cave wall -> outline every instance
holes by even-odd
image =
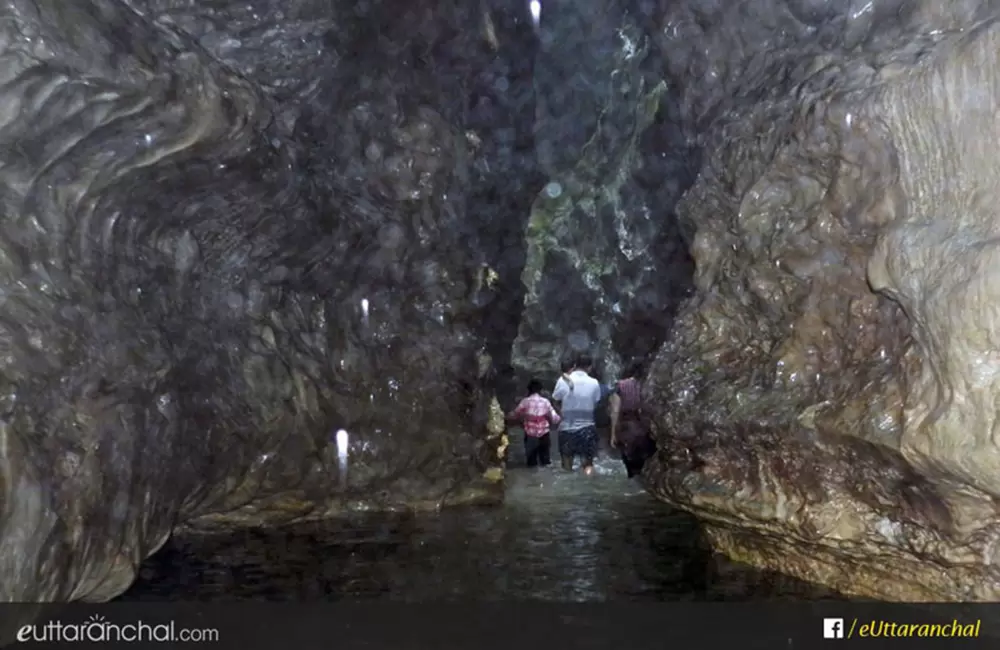
[[[657,357],[645,385],[661,449],[645,475],[653,494],[702,516],[719,549],[745,560],[854,593],[900,599],[989,599],[1000,594],[995,562],[998,522],[993,291],[996,188],[990,160],[996,135],[996,2],[823,2],[807,0],[544,2],[540,25],[531,25],[525,2],[199,2],[192,0],[13,1],[5,5],[1,187],[5,219],[0,230],[0,480],[0,598],[7,600],[107,599],[128,586],[138,562],[161,544],[174,526],[262,525],[333,515],[351,508],[429,508],[501,498],[504,438],[500,411],[529,374],[552,376],[566,347],[590,349],[610,379],[627,356]],[[330,440],[340,427],[352,436],[346,474]]]
[[[563,356],[572,351],[588,351],[595,359],[601,376],[611,381],[630,358],[649,358],[664,339],[679,301],[691,290],[692,263],[674,215],[674,205],[693,180],[697,152],[682,132],[677,91],[666,83],[662,69],[663,54],[649,27],[654,18],[648,3],[613,0],[578,2],[555,0],[543,4],[539,38],[541,42],[535,73],[538,107],[535,134],[539,162],[548,179],[532,205],[526,229],[526,258],[521,278],[525,294],[519,329],[511,357],[518,373],[555,379]]]
[[[646,475],[652,492],[704,517],[719,548],[736,557],[836,587],[843,592],[900,600],[994,600],[1000,589],[993,551],[998,535],[994,368],[996,319],[992,305],[997,196],[991,161],[997,130],[996,3],[881,2],[844,4],[748,1],[723,4],[663,3],[658,19],[666,73],[682,92],[682,122],[704,150],[697,181],[679,203],[678,214],[693,234],[696,293],[682,308],[646,384],[662,449]]]
[[[505,255],[508,243],[522,238],[534,158],[527,154],[534,108],[529,66],[532,32],[520,3],[473,6],[463,3],[296,3],[91,0],[72,4],[43,1],[5,4],[1,136],[5,143],[0,185],[5,217],[0,232],[2,447],[0,451],[0,601],[105,600],[127,588],[140,561],[161,545],[176,525],[219,527],[278,524],[361,508],[432,508],[461,503],[496,503],[502,496],[504,433],[495,393],[499,361],[515,334],[502,310],[519,296],[504,291],[520,279],[522,259]],[[341,427],[351,434],[345,473],[332,439]],[[517,101],[503,102],[502,84]]]

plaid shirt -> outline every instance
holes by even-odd
[[[521,400],[512,415],[521,420],[526,435],[534,437],[541,437],[549,433],[550,423],[556,425],[560,422],[561,418],[555,410],[549,400],[535,393]]]

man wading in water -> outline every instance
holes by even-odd
[[[563,469],[572,472],[575,456],[581,457],[581,466],[586,474],[592,473],[594,460],[598,446],[598,438],[594,415],[594,411],[601,398],[602,393],[600,383],[589,374],[593,362],[588,355],[580,355],[573,363],[571,372],[562,376],[557,382],[552,395],[553,400],[561,403],[562,421],[558,430],[558,445]]]

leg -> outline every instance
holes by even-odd
[[[655,443],[650,435],[647,432],[641,439],[639,447],[632,462],[634,466],[634,475],[640,475],[646,463],[655,455],[656,451]]]
[[[627,471],[628,478],[633,478],[633,464],[623,449],[623,451],[621,455],[621,459]]]
[[[629,478],[633,477],[635,473],[634,462],[634,436],[633,423],[629,420],[625,420],[622,424],[621,430],[619,433],[619,446],[620,456]]]
[[[599,442],[599,438],[595,427],[589,427],[580,432],[579,441],[579,450],[582,457],[582,467],[585,473],[590,474],[593,470],[594,460]]]
[[[537,467],[539,459],[539,439],[531,436],[525,435],[525,445],[526,465],[529,467]]]
[[[575,440],[577,436],[577,431],[570,431],[560,430],[558,434],[558,443],[561,460],[562,468],[567,471],[572,471],[575,453]]]
[[[551,464],[550,454],[551,444],[551,434],[546,434],[538,439],[538,457],[539,465],[545,467]]]

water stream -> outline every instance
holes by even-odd
[[[723,560],[706,551],[696,520],[653,499],[635,482],[628,480],[619,461],[606,455],[597,462],[595,475],[569,474],[555,468],[509,470],[507,502],[502,507],[454,509],[427,515],[364,515],[342,522],[302,525],[276,530],[253,530],[225,536],[177,537],[142,566],[139,580],[119,600],[257,600],[304,601],[351,599],[385,599],[415,602],[437,600],[539,600],[573,602],[616,600],[639,601],[795,599],[832,597],[822,589],[782,576],[761,572]]]

